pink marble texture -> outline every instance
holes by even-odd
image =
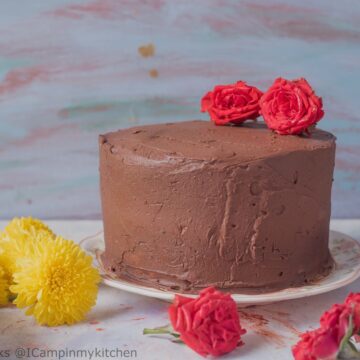
[[[339,137],[333,198],[333,217],[360,217],[360,127],[358,91],[360,80],[360,3],[356,0],[344,2],[327,1],[264,0],[246,1],[216,0],[212,1],[128,0],[65,0],[16,2],[11,0],[2,0],[0,15],[0,217],[31,215],[43,218],[99,218],[101,214],[98,190],[97,135],[104,132],[133,125],[207,117],[199,112],[199,98],[215,84],[244,79],[265,90],[278,75],[289,78],[306,77],[324,100],[326,116],[319,126],[334,133]]]

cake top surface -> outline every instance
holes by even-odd
[[[100,142],[109,144],[112,153],[127,154],[132,153],[139,157],[144,157],[150,159],[187,158],[198,160],[223,160],[228,158],[233,160],[246,162],[251,160],[294,151],[312,150],[334,146],[335,138],[331,133],[318,129],[313,130],[310,137],[306,136],[279,135],[269,130],[263,122],[248,122],[238,126],[216,126],[208,121],[195,120],[182,122],[139,126],[108,133],[100,136]]]

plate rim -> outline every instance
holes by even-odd
[[[291,287],[267,293],[255,294],[247,294],[231,293],[232,298],[239,304],[245,304],[252,305],[270,303],[282,301],[298,299],[306,297],[318,295],[332,291],[348,285],[356,280],[360,277],[360,263],[355,267],[353,271],[339,279],[335,279],[331,283],[325,284],[321,284],[323,278],[315,283],[320,286],[306,285],[295,287]],[[176,294],[189,297],[196,297],[196,294],[187,294],[175,292],[168,290],[158,289],[150,287],[131,283],[121,279],[113,279],[103,271],[102,267],[95,255],[93,246],[90,250],[88,243],[95,241],[104,244],[103,231],[85,238],[80,241],[79,245],[92,256],[97,267],[100,271],[101,278],[103,283],[108,286],[131,293],[167,301],[172,301]],[[337,238],[341,237],[350,240],[360,248],[360,242],[348,235],[338,231],[330,229],[329,236]],[[339,271],[335,263],[332,273]]]

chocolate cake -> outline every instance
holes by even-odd
[[[327,274],[333,265],[328,246],[331,190],[335,156],[335,137],[330,133],[317,129],[313,130],[310,136],[281,136],[272,132],[261,122],[246,123],[240,126],[219,126],[203,121],[182,122],[133,127],[100,136],[100,169],[102,205],[106,248],[102,258],[103,265],[113,276],[138,284],[181,292],[195,292],[209,285],[235,292],[263,292],[300,285]]]

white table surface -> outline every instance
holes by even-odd
[[[183,345],[173,343],[167,339],[142,335],[143,328],[160,326],[168,323],[167,312],[168,303],[132,294],[101,285],[97,304],[88,315],[85,321],[76,325],[51,328],[38,326],[32,318],[24,315],[23,311],[10,307],[0,308],[0,359],[3,350],[12,350],[9,359],[16,359],[15,348],[36,349],[34,355],[39,357],[40,349],[75,350],[84,350],[89,351],[105,349],[136,350],[132,357],[124,352],[122,358],[171,360],[200,359],[201,357]],[[223,357],[223,359],[241,359],[246,360],[261,359],[288,360],[292,358],[290,348],[297,340],[297,333],[317,326],[319,317],[324,310],[336,302],[341,302],[350,291],[360,291],[360,279],[352,284],[343,288],[323,295],[244,309],[240,312],[242,324],[249,330],[243,338],[246,345]],[[55,232],[65,237],[77,241],[101,231],[103,224],[99,221],[49,221],[48,223]],[[347,234],[360,240],[360,220],[332,220],[331,228]],[[112,359],[110,355],[97,357],[93,354],[92,359]],[[83,354],[81,359],[90,359],[90,355]],[[76,358],[70,354],[62,359]],[[47,357],[47,359],[55,359],[60,357],[60,352],[57,357]],[[7,222],[0,222],[1,230]]]

